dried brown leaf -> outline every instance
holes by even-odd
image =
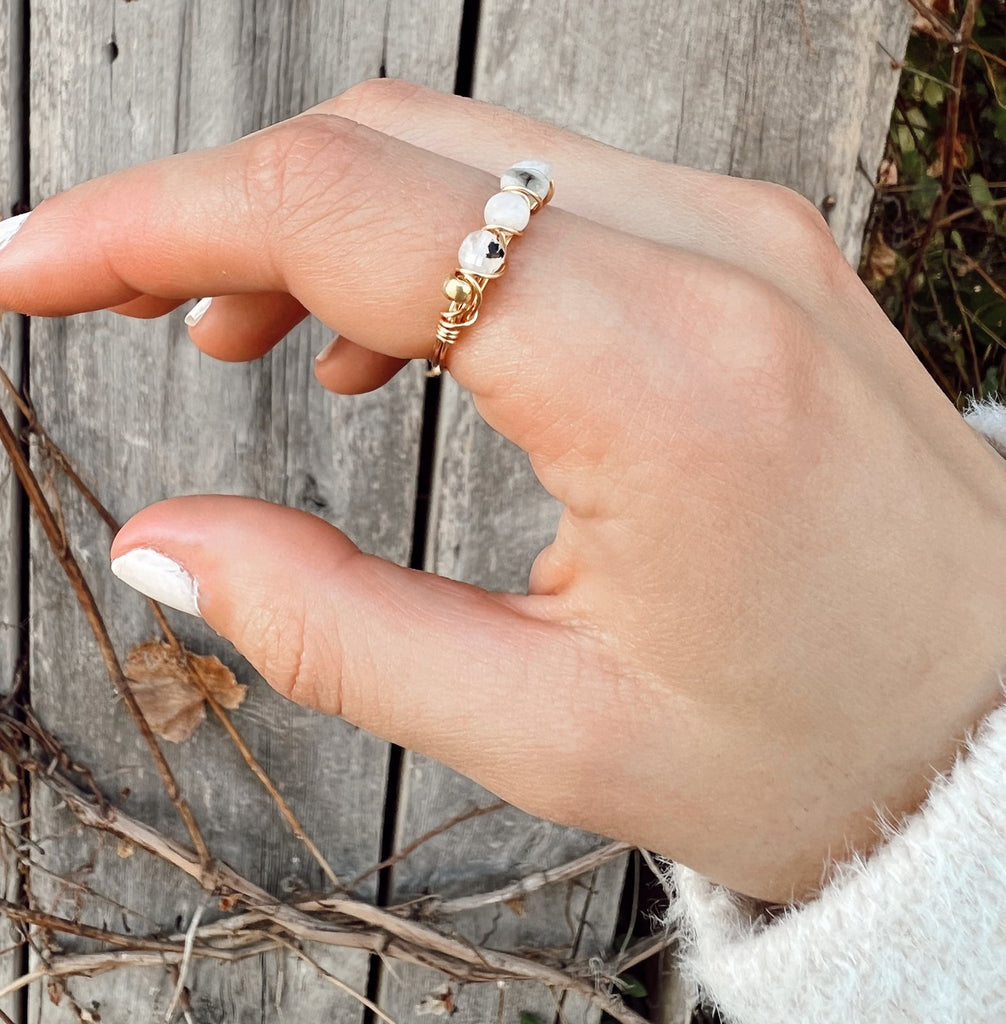
[[[898,184],[899,177],[897,164],[891,159],[885,158],[881,163],[878,171],[877,184],[882,187],[892,187]]]
[[[937,155],[927,169],[926,173],[929,177],[938,178],[942,176],[946,155],[950,147],[947,136],[942,136],[937,142]],[[967,137],[959,133],[955,136],[952,155],[954,169],[967,169],[971,164],[965,145]]]
[[[455,1012],[456,1008],[453,991],[449,985],[445,985],[439,990],[426,994],[415,1007],[416,1016],[450,1016]]]
[[[49,979],[47,983],[47,990],[49,998],[53,1005],[59,1006],[62,1000],[65,990],[63,983],[57,979]]]
[[[954,0],[922,0],[924,5],[945,20],[956,11]],[[943,39],[941,33],[920,13],[916,12],[912,26],[912,31],[925,33],[939,39]]]
[[[881,230],[875,229],[871,234],[867,249],[867,254],[861,272],[862,279],[869,287],[879,287],[897,271],[897,254],[885,241]]]
[[[247,688],[237,683],[233,673],[216,657],[187,653],[182,659],[171,645],[155,640],[142,643],[129,652],[123,670],[130,682],[130,687],[145,717],[156,735],[171,742],[182,742],[188,739],[205,718],[205,704],[198,682],[225,708],[232,710],[240,706],[245,697]]]

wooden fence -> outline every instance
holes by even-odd
[[[175,151],[218,144],[287,116],[380,71],[450,92],[460,63],[470,67],[473,93],[655,158],[789,184],[823,207],[848,258],[856,260],[906,39],[908,10],[892,0],[710,0],[703,4],[645,0],[467,0],[385,0],[7,0],[0,31],[0,195],[32,202],[95,175]],[[342,527],[361,547],[403,564],[412,558],[426,381],[418,364],[372,397],[335,398],[313,383],[312,360],[329,335],[310,322],[259,363],[240,366],[213,363],[189,344],[180,312],[156,322],[127,321],[104,313],[54,320],[3,319],[0,358],[9,375],[26,378],[41,422],[119,519],[164,496],[201,492],[250,494],[308,509]],[[455,814],[493,798],[426,758],[397,753],[364,732],[281,701],[200,623],[169,617],[192,650],[220,655],[251,688],[233,721],[340,878],[356,876],[392,852]],[[4,463],[0,491],[11,542],[0,550],[0,680],[13,687],[22,654],[34,712],[124,812],[184,844],[186,835],[130,719],[114,695],[87,624],[43,536],[24,522],[23,506]],[[84,827],[47,785],[10,779],[0,803],[7,849],[6,899],[101,928],[136,935],[184,930],[199,912],[207,922],[221,912],[196,885],[155,857]],[[431,571],[494,588],[523,588],[532,557],[550,538],[557,516],[522,455],[483,425],[465,394],[446,379],[437,414],[424,562]],[[280,897],[326,888],[326,879],[215,721],[165,753],[216,857]],[[598,847],[600,840],[506,810],[461,824],[392,867],[380,896],[387,903],[430,891],[450,896],[485,890]],[[360,1022],[369,1013],[290,949],[235,963],[194,962],[187,975],[188,1019],[195,1022]],[[511,906],[501,904],[456,916],[456,936],[502,948],[553,946],[577,957],[606,952],[613,938],[625,862],[615,860],[580,881],[548,887]],[[105,1024],[163,1020],[176,984],[173,970],[154,965],[68,980],[63,998],[40,982],[2,1002],[10,1017],[48,1024],[99,1019]],[[120,652],[158,632],[147,605],[112,579],[107,567],[108,530],[35,447],[33,464],[50,491]],[[444,979],[426,968],[319,945],[309,955],[404,1024]],[[552,994],[536,983],[454,986],[458,1024],[517,1021],[522,1010],[552,1022],[560,1013]],[[568,995],[561,1008],[562,1020],[598,1020],[599,1012],[583,995]],[[1,954],[3,980],[40,966],[19,947]],[[66,952],[93,946],[61,934]],[[361,889],[377,898],[376,874]]]

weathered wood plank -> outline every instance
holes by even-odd
[[[26,71],[21,47],[23,26],[22,13],[17,4],[11,4],[0,14],[0,155],[0,217],[9,217],[21,195],[21,168],[25,156],[19,130],[21,118],[20,106]],[[20,652],[21,620],[21,548],[25,542],[17,490],[11,468],[4,455],[0,455],[0,578],[0,694],[9,694],[14,680]],[[10,784],[10,765],[3,765],[4,786],[0,796],[0,819],[5,833],[0,839],[0,892],[6,900],[18,901],[21,881],[12,847],[22,830],[21,792],[18,786]],[[0,314],[0,364],[16,382],[21,377],[24,322],[16,316]],[[6,920],[0,926],[0,962],[0,988],[21,974],[22,948],[11,949],[20,939]],[[0,1000],[0,1008],[20,1024],[22,1015],[20,998],[13,996]],[[15,418],[14,406],[3,393],[0,404],[8,418]]]
[[[565,0],[550,5],[483,0],[474,90],[476,97],[512,107],[631,151],[722,172],[777,181],[795,188],[829,211],[831,225],[848,258],[856,260],[871,193],[870,180],[879,160],[898,77],[888,54],[902,55],[907,35],[908,9],[872,0],[837,6],[823,0],[715,2],[696,8],[623,0],[600,15],[598,6]],[[465,394],[448,377],[444,385],[430,529],[429,568],[445,575],[498,589],[524,589],[532,558],[552,538],[558,510],[534,478],[526,458],[484,425]],[[471,885],[480,875],[514,874],[558,859],[589,838],[532,823],[500,818],[479,823],[477,864],[470,842],[439,843],[435,862],[409,860],[395,873],[396,892],[421,889],[425,870],[449,884]],[[409,757],[400,813],[399,838],[402,843],[465,803],[489,799],[470,784],[456,783],[446,769]],[[495,941],[530,944],[555,935],[554,904],[529,911],[492,935]],[[610,876],[589,905],[590,932],[603,944],[611,937],[621,886]],[[487,986],[465,989],[459,1023],[496,1019],[497,993]],[[472,938],[495,925],[492,915],[475,916],[463,929]],[[564,1010],[569,1021],[592,1017],[580,1000],[570,1000]],[[411,993],[431,980],[413,975]],[[547,1020],[554,1014],[543,999],[538,1008]]]
[[[605,18],[575,0],[560,0],[543,11],[539,5],[488,0],[483,5],[475,89],[478,95],[640,154],[723,173],[775,181],[796,189],[821,207],[827,195],[836,200],[828,215],[834,233],[852,262],[858,262],[860,242],[898,79],[893,63],[903,55],[911,13],[908,4],[863,0],[838,5],[812,0],[704,4],[702,10],[624,0]]]
[[[253,494],[305,508],[340,525],[363,547],[400,562],[408,558],[422,400],[421,367],[405,374],[377,398],[339,400],[313,382],[312,357],[329,339],[324,329],[308,324],[263,361],[243,368],[213,363],[190,346],[179,313],[158,322],[128,322],[106,314],[34,323],[32,384],[41,419],[119,518],[165,495],[203,491]],[[379,70],[383,61],[408,65],[380,9],[362,1],[172,0],[126,5],[87,0],[38,0],[32,13],[32,200],[105,171],[181,149],[219,143],[298,111]],[[234,721],[336,870],[350,877],[379,859],[387,758],[387,745],[341,722],[300,710],[279,699],[198,622],[171,617],[191,647],[223,656],[252,688]],[[94,766],[100,783],[127,811],[184,840],[134,728],[113,698],[92,641],[43,539],[32,540],[32,676],[37,712],[81,761]],[[46,854],[31,883],[41,906],[97,925],[140,932],[185,927],[202,902],[202,894],[143,853],[123,858],[115,844],[81,832],[40,786],[34,794],[33,829]],[[324,879],[213,722],[167,755],[216,855],[275,893],[324,887]],[[188,977],[196,1021],[361,1020],[361,1007],[290,956],[212,968],[196,966]],[[155,631],[142,601],[113,581],[107,569],[108,535],[63,487],[63,513],[85,569],[121,651]],[[167,971],[143,970],[69,982],[75,1002],[98,1011],[105,1024],[161,1019],[175,983]],[[395,22],[427,42],[429,58],[448,41],[440,17],[453,3],[415,9]],[[366,955],[314,953],[357,990],[367,988]],[[32,1019],[49,1022],[77,1020],[66,998],[57,1008],[38,985],[32,991]],[[69,875],[108,899],[60,883]],[[453,55],[437,53],[436,67],[453,66]]]

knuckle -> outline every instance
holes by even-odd
[[[819,275],[824,275],[829,281],[839,273],[839,267],[848,272],[845,260],[824,217],[814,204],[795,191],[784,186],[761,181],[756,187],[756,215],[761,221],[762,234],[778,252],[791,262],[796,261]]]
[[[370,78],[357,83],[334,99],[331,108],[334,112],[354,120],[362,120],[369,124],[380,121],[404,105],[414,103],[424,91],[420,86],[400,79],[390,78]]]
[[[276,601],[269,601],[250,610],[241,629],[242,635],[254,638],[255,649],[250,658],[259,672],[280,695],[296,703],[334,714],[340,714],[342,709],[341,656],[321,642],[324,632],[312,627],[305,609]]]
[[[819,371],[821,354],[800,307],[780,289],[752,275],[731,269],[716,290],[721,294],[725,315],[722,330],[715,332],[711,353],[725,372],[718,376],[718,385],[738,410],[767,430],[792,422],[804,395]]]
[[[331,209],[333,196],[346,196],[347,190],[357,191],[353,185],[354,169],[364,147],[362,126],[344,118],[327,114],[307,114],[275,126],[247,138],[243,172],[247,203],[259,218],[266,218],[269,228],[281,232],[287,229],[292,219],[299,219],[309,210],[309,216],[316,219],[319,213],[315,206],[320,199],[323,210]]]
[[[795,235],[816,241],[831,240],[831,234],[826,221],[814,204],[797,192],[785,186],[769,182],[759,182],[756,190],[762,194],[761,206],[769,217],[775,220],[783,228],[792,230]]]

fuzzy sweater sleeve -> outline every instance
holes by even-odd
[[[1006,706],[999,706],[973,736],[951,772],[935,782],[923,807],[867,859],[848,862],[816,900],[769,919],[758,905],[679,866],[672,869],[677,895],[670,918],[681,934],[682,968],[730,1024],[1001,1024],[1006,1021]],[[1006,407],[984,402],[968,411],[967,421],[1006,457]]]

